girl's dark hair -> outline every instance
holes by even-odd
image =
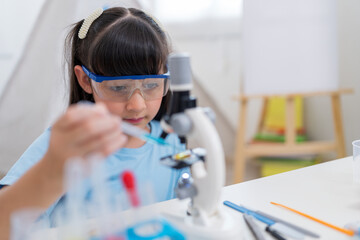
[[[80,28],[84,20],[75,23],[67,36],[65,49],[72,52],[65,52],[65,58],[67,62],[70,79],[70,88],[69,105],[85,100],[94,102],[93,95],[85,92],[79,84],[74,72],[75,65],[84,65],[91,71],[99,75],[109,76],[138,75],[158,74],[161,72],[167,72],[166,61],[168,55],[170,51],[166,35],[159,25],[149,16],[139,9],[116,7],[105,10],[100,17],[95,20],[91,25],[85,39],[79,39],[78,34]],[[170,91],[163,97],[160,109],[155,119],[159,120],[166,111],[167,103],[169,100],[171,92]]]

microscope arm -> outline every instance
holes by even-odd
[[[187,139],[195,142],[200,147],[205,149],[206,151],[205,165],[206,175],[201,174],[199,177],[193,173],[194,184],[198,190],[198,194],[193,198],[193,208],[198,214],[198,216],[193,216],[195,224],[208,225],[208,219],[212,218],[219,213],[221,191],[224,185],[225,179],[225,162],[223,149],[221,141],[216,129],[213,123],[206,114],[203,108],[196,107],[198,108],[192,108],[185,110],[186,116],[191,120],[192,126],[190,131],[186,136]],[[194,170],[192,166],[192,172]]]

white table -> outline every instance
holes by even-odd
[[[280,207],[270,204],[270,201],[277,202],[310,215],[327,222],[343,228],[346,223],[354,221],[360,221],[360,185],[353,184],[352,167],[352,157],[332,161],[296,170],[225,187],[222,196],[222,200],[228,200],[254,210],[259,210],[277,217],[312,231],[320,235],[319,239],[332,240],[353,239],[351,237],[328,227]],[[164,212],[171,212],[179,204],[177,199],[158,204]],[[243,225],[240,213],[226,207],[228,212],[238,219],[241,226]],[[244,228],[244,239],[250,239],[247,232],[248,230]],[[307,236],[306,239],[314,239]]]
[[[360,185],[353,184],[352,173],[352,157],[348,157],[288,172],[224,187],[222,195],[222,200],[228,200],[254,210],[260,210],[267,213],[312,231],[320,235],[319,239],[330,240],[354,239],[349,236],[285,209],[271,204],[270,201],[280,203],[340,227],[343,227],[346,223],[354,221],[360,221]],[[173,200],[163,202],[153,205],[159,211],[163,213],[173,213],[182,209],[186,209],[187,201]],[[235,221],[239,221],[239,227],[242,227],[243,239],[253,239],[248,229],[244,224],[241,213],[224,206],[223,208],[234,217]],[[53,231],[49,234],[47,239],[56,239],[56,235]],[[267,239],[273,239],[273,238],[266,234]],[[306,237],[306,240],[314,238]]]

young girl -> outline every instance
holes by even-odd
[[[111,8],[104,11],[99,10],[86,19],[75,24],[67,38],[67,47],[71,49],[69,65],[70,75],[70,106],[65,114],[49,129],[42,134],[26,151],[0,182],[3,187],[0,191],[0,235],[7,237],[9,232],[9,218],[11,213],[19,209],[28,207],[48,209],[45,214],[51,216],[62,204],[64,197],[64,163],[72,157],[86,157],[94,153],[106,156],[105,164],[107,171],[108,184],[114,194],[123,190],[117,176],[125,169],[133,170],[139,182],[150,180],[154,188],[156,200],[161,201],[173,198],[176,184],[182,172],[161,165],[159,161],[161,157],[175,153],[174,148],[155,145],[133,137],[124,135],[121,131],[121,120],[130,123],[159,138],[161,130],[158,120],[165,111],[166,103],[169,97],[166,61],[169,49],[165,33],[153,19],[139,9]],[[176,135],[170,134],[166,140],[178,149],[184,149]],[[84,100],[95,102],[94,105],[74,104]],[[91,199],[91,188],[88,195]]]

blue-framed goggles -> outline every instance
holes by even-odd
[[[140,93],[145,100],[153,100],[161,98],[167,94],[169,87],[169,74],[153,75],[142,75],[120,76],[105,76],[97,75],[91,72],[84,66],[81,66],[83,70],[88,77],[93,80],[92,85],[93,89],[98,96],[104,100],[120,102],[124,102],[128,101],[135,91],[138,89]]]
[[[120,76],[104,76],[98,75],[89,71],[86,67],[82,65],[82,68],[88,77],[96,82],[100,83],[104,81],[119,80],[125,80],[129,79],[138,80],[152,78],[159,78],[168,79],[169,77],[169,72],[165,73],[167,74],[153,75],[138,75]]]

